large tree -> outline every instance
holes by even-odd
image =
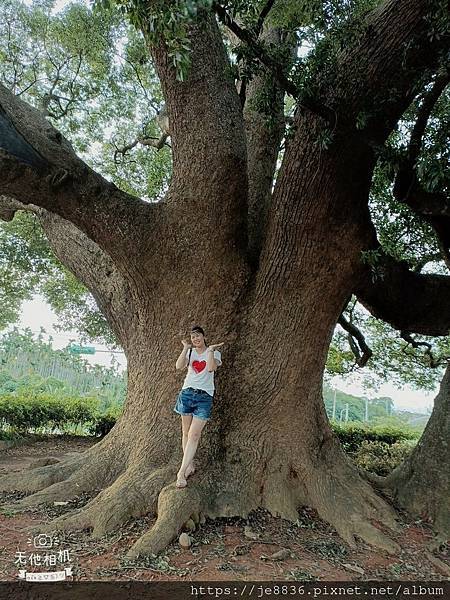
[[[391,257],[382,255],[368,207],[373,170],[389,135],[410,105],[440,74],[449,46],[446,4],[440,0],[337,3],[316,3],[309,19],[320,21],[317,46],[307,61],[297,63],[292,38],[299,5],[294,3],[281,15],[276,2],[252,3],[253,11],[238,3],[119,1],[143,34],[161,83],[169,120],[173,173],[164,199],[151,203],[115,186],[87,165],[46,118],[46,110],[33,108],[5,86],[0,86],[0,188],[3,218],[12,218],[16,210],[31,210],[38,216],[57,256],[89,288],[128,357],[128,393],[123,415],[110,434],[83,455],[60,464],[39,468],[23,477],[3,476],[0,487],[35,492],[18,503],[24,507],[73,497],[83,491],[98,492],[83,509],[53,521],[49,528],[92,528],[95,536],[115,528],[132,516],[157,512],[157,522],[129,551],[130,557],[163,549],[190,515],[200,511],[209,516],[245,515],[261,505],[275,515],[295,520],[300,505],[311,505],[353,546],[356,536],[394,552],[397,546],[372,523],[378,520],[395,529],[395,513],[346,459],[329,426],[322,399],[322,376],[334,326],[353,292],[377,315],[406,331],[445,336],[450,327],[450,280],[444,276],[417,273]],[[193,321],[206,324],[209,340],[226,341],[212,421],[205,430],[199,455],[200,467],[183,491],[175,489],[174,480],[181,456],[180,427],[171,410],[179,383],[174,372],[174,359],[180,349],[179,336]],[[448,251],[447,218],[441,197],[423,195],[415,175],[402,200],[430,216],[444,254]],[[283,91],[295,98],[296,107],[277,173],[277,160],[283,136]],[[238,62],[231,65],[227,52],[236,42]],[[233,33],[224,42],[224,26]],[[413,169],[407,161],[401,173]]]

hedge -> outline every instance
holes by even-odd
[[[389,445],[410,440],[416,440],[420,438],[421,433],[405,425],[403,428],[390,426],[370,426],[364,423],[358,424],[353,422],[350,424],[344,424],[332,423],[332,428],[340,440],[344,450],[349,453],[353,453],[357,451],[363,442],[380,442]]]
[[[6,431],[11,430],[21,433],[42,428],[53,430],[59,429],[65,431],[70,431],[76,426],[81,427],[91,435],[104,436],[110,431],[122,413],[123,407],[118,405],[109,408],[105,411],[100,411],[101,400],[93,397],[73,397],[57,396],[46,393],[23,394],[9,393],[0,395],[0,430]],[[353,422],[348,424],[342,424],[332,423],[332,428],[338,436],[345,451],[351,454],[355,460],[372,464],[376,464],[376,458],[369,459],[367,443],[383,444],[380,446],[368,446],[377,454],[395,444],[416,440],[420,437],[420,433],[407,427],[402,428],[390,426],[377,426],[371,427],[365,423],[357,424]],[[363,446],[360,455],[355,455]]]
[[[74,426],[83,426],[96,421],[99,415],[98,409],[100,401],[96,398],[90,398],[56,397],[52,395],[35,393],[26,395],[6,394],[0,395],[0,429],[11,429],[20,433],[43,428],[52,430],[59,429],[65,430]]]

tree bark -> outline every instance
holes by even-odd
[[[386,478],[382,485],[391,491],[396,502],[413,515],[418,516],[431,522],[436,530],[447,539],[450,534],[450,453],[449,449],[450,439],[450,363],[442,380],[439,392],[435,399],[433,411],[421,438],[409,457]]]
[[[284,104],[284,91],[279,86],[273,73],[267,69],[261,74],[254,77],[246,87],[246,97],[244,112],[248,150],[249,195],[248,204],[248,249],[249,257],[252,262],[257,263],[261,251],[272,194],[272,189],[280,146],[285,129]],[[260,38],[264,43],[279,46],[284,42],[281,29],[265,26]]]
[[[109,324],[117,340],[125,350],[129,345],[130,332],[134,330],[134,317],[136,312],[133,306],[129,286],[116,267],[109,255],[71,223],[54,214],[40,208],[37,214],[44,231],[55,254],[90,291],[96,302],[100,311],[106,316]]]

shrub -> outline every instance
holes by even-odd
[[[420,432],[411,428],[406,425],[404,427],[384,426],[370,426],[366,424],[358,424],[354,423],[348,424],[332,423],[332,428],[340,440],[343,447],[346,452],[353,453],[357,451],[363,442],[367,441],[376,442],[382,442],[390,446],[395,443],[410,440],[416,440],[421,436]]]
[[[381,441],[372,441],[364,440],[358,449],[352,456],[356,464],[360,467],[366,470],[381,476],[386,476],[410,455],[415,444],[413,440],[403,441],[399,441],[391,444]]]
[[[6,394],[0,396],[0,428],[7,426],[18,432],[25,432],[29,430],[38,430],[43,428],[53,430],[58,429],[67,429],[75,424],[81,426],[96,420],[98,416],[98,407],[99,401],[95,398],[83,398],[57,397],[50,394],[41,394],[36,393],[24,395]]]
[[[81,426],[94,422],[95,422],[98,417],[99,407],[100,401],[96,398],[88,397],[86,398],[69,398],[64,400],[65,408],[65,419],[66,429],[68,424],[75,424]]]
[[[88,428],[89,434],[97,436],[103,436],[107,434],[113,427],[119,418],[122,413],[122,407],[110,407],[105,413],[97,415],[95,420]]]

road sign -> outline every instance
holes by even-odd
[[[73,354],[90,354],[92,355],[96,353],[95,347],[87,346],[76,345],[72,345],[68,347],[69,352]]]

